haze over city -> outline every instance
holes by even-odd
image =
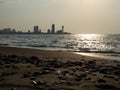
[[[16,30],[20,30],[24,31],[33,30],[33,26],[37,25],[41,28],[43,32],[46,32],[49,28],[53,23],[57,25],[56,29],[58,29],[63,25],[65,26],[65,30],[68,32],[75,33],[98,33],[102,34],[111,33],[116,33],[116,34],[120,33],[120,4],[120,0],[0,0],[0,29],[7,28],[15,28]]]

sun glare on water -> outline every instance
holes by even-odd
[[[90,40],[93,39],[97,38],[98,35],[96,34],[80,34],[80,37],[85,39],[89,39],[87,40],[91,39]]]

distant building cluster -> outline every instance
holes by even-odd
[[[64,31],[64,27],[63,25],[61,30],[57,30],[56,32],[55,28],[55,24],[52,24],[51,31],[49,28],[47,33],[50,34],[64,34],[65,33]]]
[[[70,34],[66,32],[64,32],[64,26],[62,26],[60,30],[56,30],[55,28],[55,24],[52,24],[51,28],[50,30],[49,28],[47,32],[42,32],[40,28],[39,30],[39,26],[35,26],[33,27],[33,31],[32,33],[29,29],[28,32],[17,31],[14,29],[9,28],[5,28],[1,30],[0,29],[0,34]]]
[[[1,30],[0,29],[0,33],[2,33],[5,34],[3,33],[8,34],[17,33],[15,29],[7,28],[5,28]],[[19,33],[20,33],[20,32],[19,31]]]

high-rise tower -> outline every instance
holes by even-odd
[[[55,24],[52,24],[52,29],[51,33],[54,34],[55,32]]]
[[[62,33],[64,33],[64,26],[62,26]]]
[[[39,26],[34,26],[34,31],[32,32],[37,34],[39,31]]]

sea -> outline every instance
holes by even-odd
[[[81,54],[90,56],[99,57],[109,58],[116,59],[120,59],[120,34],[0,34],[0,46],[13,47],[27,48],[31,48],[45,50],[56,50],[61,51],[72,52],[77,54]]]

